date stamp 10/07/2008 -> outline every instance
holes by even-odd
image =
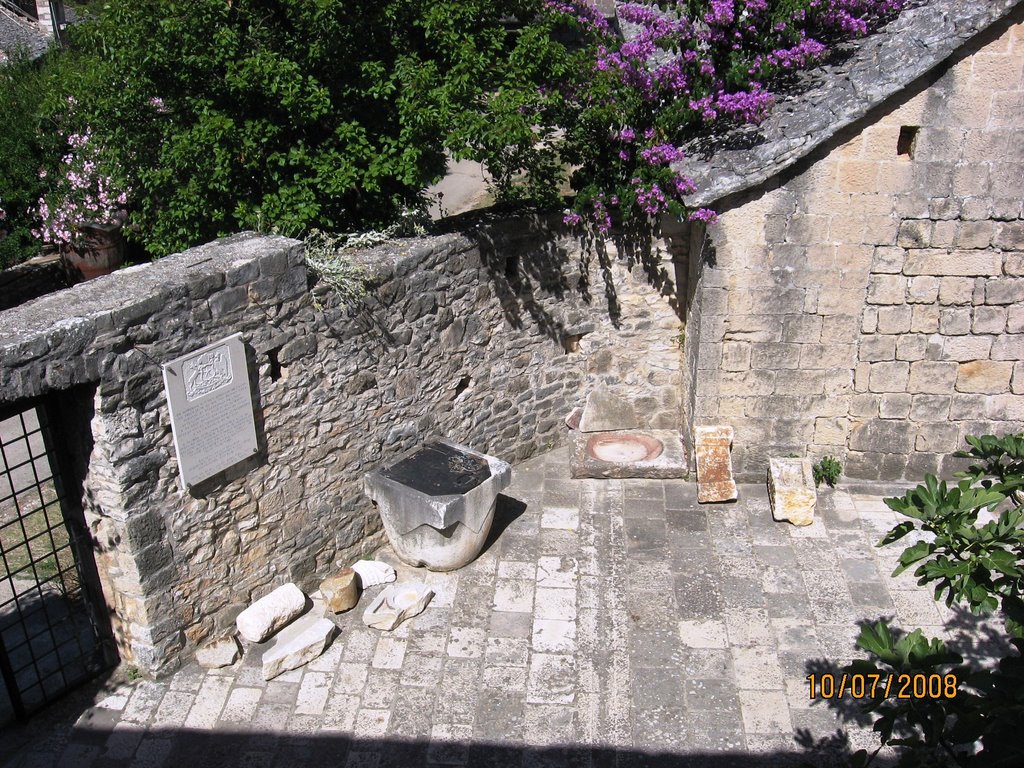
[[[935,674],[913,673],[896,674],[825,673],[807,675],[810,699],[835,699],[847,696],[858,699],[870,698],[925,699],[953,699],[957,695],[959,682],[955,674]]]

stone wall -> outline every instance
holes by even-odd
[[[650,427],[680,427],[681,353],[674,341],[682,326],[671,304],[672,284],[653,286],[647,271],[628,259],[604,256],[538,220],[514,220],[482,226],[463,233],[402,242],[353,255],[367,269],[369,294],[358,306],[346,307],[322,285],[311,289],[301,245],[283,238],[241,235],[90,282],[0,313],[0,403],[48,395],[61,410],[70,445],[76,446],[85,512],[122,659],[159,674],[205,639],[229,630],[239,609],[288,579],[310,588],[340,560],[350,561],[382,542],[379,517],[362,492],[361,476],[429,435],[442,435],[514,462],[561,443],[566,431],[561,421],[597,381],[628,391]],[[180,488],[160,364],[238,331],[248,345],[260,455],[188,493]]]
[[[1018,14],[983,33],[939,71],[917,81],[789,171],[752,192],[722,202],[720,222],[712,227],[699,298],[700,325],[690,322],[689,340],[699,344],[694,423],[730,423],[736,427],[735,465],[740,476],[762,479],[769,454],[839,455],[850,478],[918,480],[925,471],[951,470],[947,457],[970,434],[1017,431],[1024,425],[1024,223],[1021,219],[1024,194],[1024,27]]]
[[[50,0],[36,0],[35,4],[38,23],[41,33],[50,37],[54,37],[54,23]],[[56,5],[60,5],[59,1]]]

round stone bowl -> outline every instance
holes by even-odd
[[[586,451],[591,458],[600,461],[618,464],[628,464],[646,461],[650,461],[659,457],[665,448],[661,441],[648,435],[615,433],[616,434],[597,434],[587,440]]]

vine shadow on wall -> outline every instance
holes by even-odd
[[[606,240],[589,231],[574,230],[562,224],[560,214],[508,211],[496,208],[453,217],[443,222],[443,231],[463,231],[477,243],[483,264],[509,325],[518,330],[525,328],[528,318],[548,337],[560,343],[575,332],[575,326],[586,318],[582,311],[573,311],[573,305],[594,306],[596,290],[602,291],[608,317],[615,329],[622,326],[623,307],[614,281],[613,266],[617,258],[638,279],[643,278],[668,301],[678,316],[684,320],[689,297],[685,296],[687,261],[673,259],[673,270],[668,269],[657,238],[666,237],[669,252],[674,254],[680,246],[675,239],[688,237],[687,228],[668,238],[659,226],[640,223],[615,228]],[[552,312],[547,298],[567,306],[563,312]],[[568,244],[574,240],[579,256],[574,263]]]

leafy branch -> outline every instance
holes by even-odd
[[[864,711],[878,715],[873,727],[883,745],[900,749],[900,768],[951,764],[961,766],[1016,766],[1020,764],[1019,734],[1024,725],[1024,608],[1021,597],[1024,584],[1024,512],[1018,495],[1024,480],[1024,435],[998,436],[967,437],[970,448],[955,455],[974,460],[959,476],[963,478],[953,486],[928,474],[923,483],[903,496],[884,500],[891,509],[910,518],[894,527],[877,546],[886,546],[913,534],[921,538],[900,554],[894,576],[912,567],[920,585],[933,584],[935,600],[943,599],[948,606],[964,603],[975,613],[1001,610],[1011,649],[993,669],[967,663],[940,640],[926,638],[920,628],[904,635],[883,621],[863,625],[857,644],[871,655],[871,660],[857,660],[845,669],[852,674],[889,676],[954,675],[959,684],[942,696],[897,698],[880,691],[864,702]],[[879,752],[859,751],[851,761],[858,768],[870,765]]]

